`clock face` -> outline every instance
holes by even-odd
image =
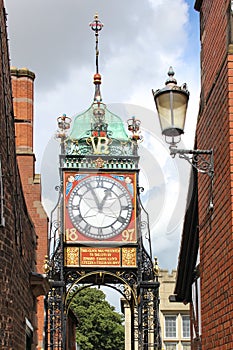
[[[133,210],[132,199],[127,189],[118,181],[108,176],[91,176],[84,179],[77,184],[72,191],[69,197],[68,204],[68,211],[70,219],[75,228],[82,234],[87,237],[100,240],[108,239],[116,236],[122,232],[128,225],[131,219]]]

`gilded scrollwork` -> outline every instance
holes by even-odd
[[[126,247],[124,248],[122,248],[122,266],[127,266],[136,267],[136,248],[132,248]]]
[[[68,266],[78,266],[79,264],[79,248],[75,247],[67,247],[65,251],[65,265]]]

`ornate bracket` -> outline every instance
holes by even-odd
[[[179,157],[179,158],[187,160],[193,167],[197,169],[198,172],[204,173],[208,174],[212,179],[214,175],[214,165],[213,150],[192,150],[178,149],[173,146],[170,146],[170,155],[174,158],[178,153]]]

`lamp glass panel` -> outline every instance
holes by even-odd
[[[157,108],[159,115],[161,127],[162,131],[165,135],[172,136],[183,133],[184,126],[185,122],[186,113],[188,100],[188,96],[186,93],[174,90],[170,90],[160,94],[156,98],[156,102]]]
[[[171,127],[171,111],[170,100],[170,96],[169,92],[168,92],[160,94],[156,98],[156,103],[160,121],[162,131],[166,129]]]
[[[173,92],[173,107],[174,123],[174,127],[182,130],[184,129],[186,114],[187,109],[188,97],[186,94],[179,92]]]

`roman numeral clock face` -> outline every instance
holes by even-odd
[[[77,231],[77,236],[89,238],[96,240],[110,240],[118,236],[123,233],[123,240],[131,240],[129,236],[130,236],[128,227],[132,220],[132,216],[134,207],[134,200],[133,191],[134,187],[130,176],[104,175],[82,175],[78,174],[73,177],[74,180],[70,187],[72,187],[69,192],[66,207],[67,207],[69,219],[74,227]],[[130,232],[133,233],[133,229],[131,228]],[[134,235],[130,234],[132,239],[135,234]]]

